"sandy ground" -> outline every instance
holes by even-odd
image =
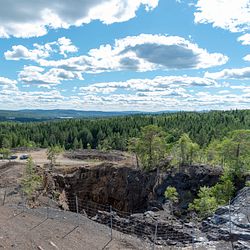
[[[27,162],[25,161],[27,160],[19,160],[20,156],[26,154],[32,157],[33,161],[38,165],[42,165],[50,162],[47,159],[46,149],[41,149],[39,150],[27,152],[18,152],[13,155],[19,156],[17,157],[19,158],[13,161],[23,163]],[[57,158],[57,164],[66,165],[74,165],[88,164],[92,162],[86,161],[74,160],[64,157],[63,153],[62,155],[61,153]]]
[[[47,158],[47,150],[45,149],[38,149],[40,150],[35,150],[27,152],[18,152],[11,154],[19,157],[17,158],[19,159],[11,160],[13,162],[24,163],[28,160],[20,160],[20,156],[27,154],[27,155],[31,156],[36,165],[43,165],[49,163],[49,161]],[[67,157],[66,158],[64,153],[62,153],[57,156],[57,160],[56,161],[57,165],[68,166],[72,166],[89,165],[89,166],[93,165],[93,166],[98,164],[102,162],[103,161],[93,160],[90,159],[86,160],[71,159]],[[118,163],[120,164],[124,164],[132,166],[135,166],[136,162],[136,158],[128,154],[124,153],[126,159]],[[6,160],[2,160],[0,163],[3,162],[9,162]],[[116,163],[118,162],[113,162]]]

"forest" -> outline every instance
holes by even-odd
[[[197,197],[189,207],[197,211],[203,216],[211,214],[220,205],[226,204],[240,188],[250,184],[246,179],[250,171],[250,110],[233,110],[231,111],[189,112],[181,112],[153,115],[131,115],[120,117],[83,119],[70,119],[58,121],[37,122],[31,123],[5,122],[0,123],[0,154],[8,153],[12,148],[25,147],[32,148],[39,147],[53,149],[59,148],[67,150],[84,149],[82,148],[105,150],[123,150],[135,153],[138,158],[139,167],[147,171],[153,170],[157,168],[176,167],[183,165],[208,164],[212,166],[222,166],[223,172],[220,180],[214,187],[201,187]],[[170,194],[175,193],[175,190],[169,189]]]
[[[230,131],[250,128],[250,110],[234,110],[230,111],[192,112],[181,112],[153,115],[131,115],[120,117],[83,119],[70,119],[57,121],[37,122],[32,123],[0,122],[0,148],[31,147],[41,147],[46,148],[52,145],[59,145],[66,149],[89,148],[127,150],[128,140],[139,135],[142,128],[149,125],[155,125],[161,127],[168,135],[167,139],[169,143],[173,143],[179,140],[180,136],[184,133],[188,134],[190,138],[202,148],[206,147],[215,139],[221,139],[227,135]]]

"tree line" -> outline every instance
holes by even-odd
[[[179,140],[182,134],[187,133],[192,141],[203,148],[207,147],[210,143],[216,139],[222,139],[229,132],[234,130],[250,128],[250,110],[235,110],[231,111],[219,111],[203,112],[199,113],[195,112],[183,112],[155,115],[134,115],[122,117],[87,119],[76,119],[59,121],[55,121],[31,123],[3,122],[0,123],[0,148],[33,147],[40,147],[45,148],[56,145],[60,146],[66,149],[95,148],[106,150],[112,149],[121,150],[127,150],[129,138],[137,137],[143,127],[150,125],[155,125],[162,128],[168,135],[168,142],[173,143]]]

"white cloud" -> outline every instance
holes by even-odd
[[[238,85],[232,85],[234,86],[230,86],[230,88],[236,90],[234,89],[239,90],[245,93],[250,93],[250,86]]]
[[[208,72],[206,72],[204,76],[205,78],[220,79],[250,79],[250,67],[244,67],[246,68],[241,68],[225,69],[221,71],[212,73]]]
[[[48,31],[48,29],[68,28],[71,26],[80,26],[89,23],[94,20],[99,20],[106,24],[111,24],[117,22],[123,22],[135,17],[136,15],[136,11],[143,5],[147,11],[157,8],[158,0],[78,0],[74,0],[73,2],[66,0],[52,0],[54,1],[46,0],[41,1],[19,0],[0,0],[0,37],[4,38],[12,36],[26,38],[24,37],[44,36]]]
[[[228,30],[232,32],[240,32],[244,31],[249,30],[250,26],[250,7],[249,0],[198,0],[196,5],[195,20],[196,23],[212,23],[213,27],[217,27]]]
[[[141,96],[144,91],[144,95],[172,95],[177,93],[181,93],[186,95],[184,88],[195,87],[199,86],[202,87],[218,87],[219,85],[215,80],[197,77],[181,76],[159,76],[152,79],[131,79],[124,82],[107,82],[97,83],[84,87],[79,87],[80,94],[87,95],[91,93],[95,94],[100,93],[105,94],[109,94],[116,91],[121,89],[129,91],[139,91]]]
[[[51,89],[44,91],[34,91],[30,89],[26,89],[26,91],[22,91],[17,88],[15,89],[5,89],[0,91],[0,102],[1,108],[12,109],[30,108],[30,102],[33,108],[40,108],[49,109],[56,108],[90,110],[101,110],[105,111],[110,110],[116,111],[127,110],[156,111],[165,110],[197,110],[220,109],[238,109],[249,108],[250,102],[250,93],[247,87],[241,88],[241,85],[233,86],[242,90],[242,94],[231,93],[227,91],[222,87],[219,89],[217,88],[218,94],[214,94],[214,89],[207,88],[202,92],[197,92],[198,88],[191,88],[193,86],[189,83],[185,86],[181,86],[177,83],[168,87],[159,86],[160,82],[153,87],[163,89],[160,91],[152,91],[144,86],[137,86],[135,90],[127,94],[110,92],[109,94],[104,94],[100,92],[91,92],[78,95],[73,95],[69,96],[62,91]],[[0,78],[0,82],[8,85],[17,82],[4,78]],[[195,91],[187,91],[188,86]]]
[[[67,57],[67,53],[74,53],[78,51],[78,48],[74,45],[72,43],[70,39],[63,37],[58,39],[58,42],[60,53],[61,54],[65,57]]]
[[[49,57],[51,49],[52,48],[48,49],[45,50],[40,47],[37,49],[29,50],[25,47],[21,45],[15,45],[17,46],[12,46],[12,50],[7,51],[4,53],[5,59],[10,60],[16,60],[16,61],[21,59],[28,60],[33,60],[35,61],[39,59],[40,58],[44,58]]]
[[[4,54],[6,60],[29,60],[38,61],[39,59],[46,58],[50,57],[52,53],[59,53],[65,57],[67,57],[69,52],[70,53],[74,53],[78,51],[78,48],[74,45],[73,45],[71,40],[67,38],[63,37],[61,37],[56,41],[44,44],[45,45],[37,44],[38,43],[33,44],[33,49],[29,49],[22,45],[16,45],[12,46],[12,50],[7,50]]]
[[[248,61],[250,61],[250,54],[246,55],[244,58],[243,56],[243,60]]]
[[[246,33],[248,34],[241,35],[243,36],[238,37],[237,41],[241,42],[243,46],[244,45],[250,45],[250,34]]]
[[[228,61],[228,57],[219,53],[208,53],[205,49],[199,48],[197,44],[192,43],[184,38],[176,36],[143,34],[136,36],[129,36],[125,38],[116,40],[114,46],[110,45],[111,44],[102,45],[97,49],[91,49],[87,55],[84,55],[55,61],[43,59],[39,60],[40,65],[46,67],[57,67],[72,71],[79,71],[89,73],[98,73],[106,71],[135,70],[133,71],[149,71],[159,69],[194,69],[207,68],[224,64]]]
[[[24,69],[19,73],[18,78],[19,76],[19,81],[25,84],[35,84],[42,85],[47,84],[56,85],[61,83],[61,81],[66,80],[71,80],[76,79],[83,80],[81,73],[77,72],[73,72],[67,71],[63,69],[59,69],[53,68],[46,72],[44,68],[39,67],[35,66],[24,66]]]
[[[2,77],[0,75],[0,83],[1,91],[6,90],[16,90],[17,88],[16,86],[17,82],[16,80],[12,80],[8,78]]]

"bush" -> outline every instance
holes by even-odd
[[[23,191],[30,199],[32,196],[39,187],[41,187],[42,181],[42,177],[38,175],[35,171],[34,163],[32,159],[33,158],[29,158],[26,165],[25,170],[24,177],[21,182]]]
[[[218,206],[218,204],[214,195],[211,188],[207,187],[201,187],[198,194],[198,198],[193,201],[193,203],[189,204],[189,210],[193,210],[197,211],[200,216],[201,217],[203,218],[208,216],[215,212]]]

